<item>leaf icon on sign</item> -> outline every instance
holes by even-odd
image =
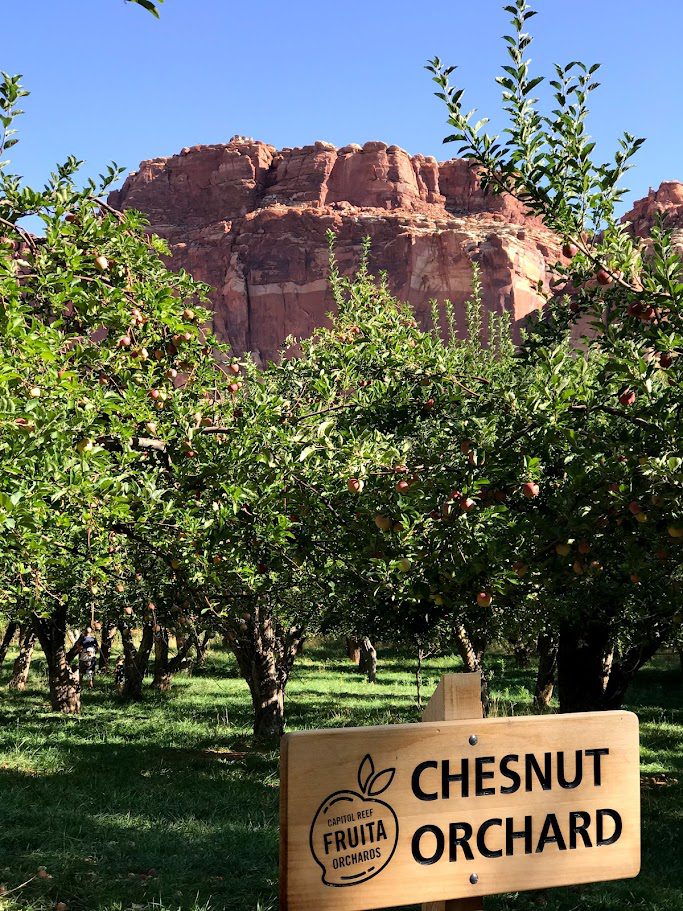
[[[379,772],[373,777],[369,784],[368,790],[367,792],[369,796],[376,796],[384,792],[391,784],[395,775],[396,770],[393,767]]]
[[[370,754],[366,754],[360,765],[358,775],[358,781],[359,787],[362,793],[366,794],[375,771],[374,764]]]

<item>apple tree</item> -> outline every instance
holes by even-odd
[[[545,372],[549,387],[532,386],[517,409],[528,423],[524,438],[525,460],[538,473],[539,495],[534,509],[513,527],[526,552],[520,558],[537,568],[529,574],[550,632],[558,641],[560,700],[565,711],[618,706],[636,670],[680,630],[683,517],[683,455],[681,444],[683,321],[682,264],[664,225],[655,226],[650,240],[640,241],[616,216],[617,205],[625,192],[620,183],[642,141],[625,132],[612,162],[596,163],[595,144],[587,133],[588,106],[599,66],[575,62],[554,68],[550,108],[544,112],[536,96],[545,79],[531,74],[527,51],[532,39],[525,29],[534,12],[524,0],[517,0],[505,9],[512,15],[513,33],[504,38],[509,59],[499,78],[507,124],[502,136],[485,132],[487,121],[462,107],[464,91],[449,82],[453,69],[436,58],[428,64],[454,131],[444,141],[457,143],[491,193],[511,193],[564,239],[564,245],[545,316],[533,327],[521,353],[521,361]],[[569,335],[582,336],[579,352],[566,348]],[[514,447],[505,455],[511,472],[517,471]]]
[[[174,509],[185,498],[168,494],[186,484],[192,454],[192,436],[201,420],[201,409],[217,399],[228,382],[222,363],[227,354],[203,327],[210,315],[201,307],[206,291],[186,274],[170,272],[161,258],[168,252],[162,241],[148,235],[141,215],[111,211],[102,198],[120,172],[114,167],[98,180],[76,186],[79,161],[69,157],[39,190],[27,186],[3,163],[0,167],[0,372],[0,526],[4,543],[0,560],[3,614],[9,621],[33,622],[48,662],[52,705],[63,712],[79,711],[78,686],[67,659],[66,626],[83,618],[84,605],[96,597],[114,562],[111,535],[144,542],[177,519]],[[0,88],[0,152],[14,145],[13,126],[24,91],[17,77],[4,76]],[[34,237],[21,224],[28,216],[42,224],[42,236]]]

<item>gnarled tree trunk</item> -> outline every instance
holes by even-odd
[[[247,621],[228,637],[242,675],[249,687],[254,711],[254,735],[258,738],[280,737],[284,730],[284,705],[285,689],[297,654],[304,640],[303,631],[297,628],[281,629],[267,605],[255,606]]]
[[[0,668],[4,662],[9,647],[19,626],[16,622],[10,622],[7,627],[3,636],[2,642],[0,644]]]
[[[14,662],[12,676],[9,682],[9,688],[19,691],[25,690],[29,675],[36,637],[34,629],[30,626],[21,626],[19,634],[19,653]]]
[[[169,658],[169,651],[168,632],[164,627],[154,633],[154,669],[152,687],[163,692],[169,691],[171,687],[172,677],[168,670]]]
[[[149,623],[144,623],[140,645],[135,647],[132,628],[122,621],[119,625],[119,630],[123,644],[125,677],[121,690],[121,695],[124,699],[138,701],[142,699],[142,689],[144,678],[146,674],[150,655],[154,642],[154,632],[153,625]]]
[[[154,665],[154,673],[152,687],[162,692],[170,691],[174,674],[190,665],[189,651],[194,644],[192,637],[176,639],[177,647],[177,654],[171,658],[169,654],[169,637],[167,628],[162,628],[154,633],[154,650],[155,654]]]
[[[99,670],[103,673],[107,673],[110,671],[111,653],[116,633],[116,626],[111,626],[105,624],[102,629],[99,658],[98,663]]]
[[[374,646],[369,637],[363,637],[360,646],[360,651],[359,670],[366,675],[368,682],[372,683],[376,682],[377,676],[377,654]]]
[[[558,657],[558,677],[561,712],[570,712],[618,709],[623,705],[628,687],[641,667],[655,655],[658,650],[673,634],[673,619],[650,625],[634,632],[634,644],[626,647],[623,652],[615,651],[613,631],[609,622],[590,622],[580,626],[566,624],[561,627]]]
[[[213,631],[205,631],[201,639],[194,631],[191,635],[195,649],[196,657],[194,665],[195,667],[200,668],[204,666],[210,643],[214,636]]]
[[[612,661],[608,678],[605,682],[605,687],[603,697],[603,707],[610,710],[622,708],[628,687],[640,668],[653,657],[668,637],[670,631],[664,628],[651,630],[650,636],[637,644],[626,649],[623,653],[615,654]]]
[[[349,636],[346,640],[346,644],[347,654],[350,661],[357,666],[360,664],[361,656],[361,646],[360,642],[356,636]]]
[[[44,618],[34,615],[34,628],[47,662],[50,697],[53,710],[67,714],[78,714],[81,710],[79,672],[72,670],[67,659],[66,638],[66,607],[60,604],[50,618]]]
[[[454,627],[455,645],[467,672],[481,672],[481,684],[482,702],[484,709],[485,716],[489,708],[488,679],[483,660],[486,646],[485,640],[478,641],[470,634],[461,622]]]
[[[561,624],[558,654],[558,687],[561,713],[571,712],[594,711],[604,708],[605,675],[605,660],[612,646],[610,630],[608,623],[594,622],[577,625],[566,623]]]
[[[558,649],[556,640],[548,634],[541,634],[538,639],[537,649],[538,655],[538,666],[534,696],[534,707],[540,711],[548,708],[553,694],[557,670],[557,661]]]
[[[482,654],[475,649],[474,645],[465,628],[462,624],[457,624],[454,630],[456,647],[465,667],[468,672],[482,671]]]

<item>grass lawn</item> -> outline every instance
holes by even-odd
[[[81,719],[60,718],[49,711],[42,662],[35,662],[29,689],[23,694],[10,693],[5,686],[11,664],[9,655],[0,683],[0,881],[8,891],[0,900],[1,911],[50,909],[61,900],[73,911],[219,911],[223,909],[274,909],[277,905],[278,784],[277,753],[251,750],[248,692],[228,654],[218,648],[209,656],[205,669],[191,678],[178,676],[171,696],[152,695],[139,705],[124,705],[115,698],[105,677],[85,697]],[[486,899],[487,911],[518,911],[542,907],[548,911],[681,911],[683,907],[683,866],[681,822],[683,815],[683,707],[681,673],[677,662],[659,659],[641,672],[628,703],[641,717],[643,792],[643,868],[637,880]],[[289,729],[417,721],[412,659],[381,649],[379,683],[368,686],[339,650],[308,648],[287,691]],[[515,668],[510,659],[499,657],[494,661],[493,710],[496,714],[529,713],[532,672]],[[442,672],[460,668],[457,658],[440,658],[426,663],[424,689],[428,696]],[[35,878],[42,866],[49,877]]]

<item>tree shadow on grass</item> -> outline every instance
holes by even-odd
[[[225,908],[254,908],[258,896],[269,902],[274,898],[277,863],[277,765],[274,757],[249,757],[233,762],[189,756],[187,751],[92,743],[63,749],[62,770],[43,775],[0,768],[0,804],[3,809],[3,824],[0,830],[0,879],[18,883],[30,878],[43,865],[52,879],[36,879],[25,889],[25,898],[64,900],[73,909],[109,908],[122,901],[124,908],[162,895],[174,907],[190,907],[197,898]]]

